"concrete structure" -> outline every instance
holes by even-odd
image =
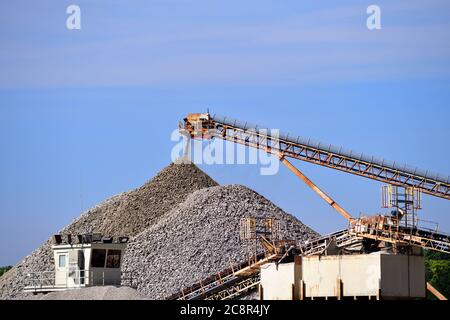
[[[99,241],[99,242],[82,243],[74,244],[58,244],[52,246],[54,256],[55,270],[51,271],[27,274],[25,292],[44,292],[59,291],[99,285],[120,285],[122,276],[121,267],[122,261],[127,244],[126,241],[116,243]]]
[[[425,298],[426,290],[424,256],[415,255],[398,255],[379,253],[365,255],[322,256],[298,257],[294,263],[276,265],[270,264],[261,268],[261,295],[263,300],[289,300],[358,298],[391,299]]]

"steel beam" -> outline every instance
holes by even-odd
[[[242,127],[238,125],[234,126],[223,123],[212,118],[210,125],[213,127],[208,134],[208,138],[214,137],[262,150],[276,155],[281,154],[288,157],[357,175],[389,184],[404,187],[413,187],[421,190],[425,193],[438,197],[450,200],[450,182],[437,179],[433,179],[426,175],[422,175],[418,172],[412,173],[405,169],[403,170],[398,169],[395,165],[372,163],[356,157],[348,156],[338,152],[334,152],[324,149],[302,144],[294,140],[280,138],[275,135],[271,135],[267,130],[255,130]]]
[[[294,166],[282,155],[279,160],[288,168],[299,178],[309,187],[314,191],[325,201],[339,213],[346,219],[348,220],[352,219],[351,215],[337,203],[324,192],[307,177],[299,170]]]
[[[441,293],[428,282],[427,285],[427,290],[432,293],[435,297],[442,301],[448,301],[448,299]]]

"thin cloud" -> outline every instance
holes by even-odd
[[[151,21],[126,17],[120,21],[117,34],[108,30],[120,16],[98,16],[95,21],[106,28],[99,30],[83,30],[78,34],[69,34],[42,42],[26,41],[9,37],[2,45],[0,56],[2,71],[0,78],[0,87],[130,85],[167,84],[267,84],[357,81],[377,81],[407,78],[437,78],[450,76],[450,43],[442,39],[450,39],[450,27],[448,23],[422,22],[403,18],[394,23],[387,21],[381,31],[370,32],[365,27],[365,7],[360,5],[338,8],[332,7],[296,14],[287,14],[287,18],[264,21],[254,19],[231,24],[208,22],[207,27],[185,22],[165,28],[152,28]],[[417,15],[431,15],[434,9],[430,6],[418,7],[418,1],[383,4],[383,12]],[[444,2],[436,1],[439,6],[446,6]]]

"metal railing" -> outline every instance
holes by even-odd
[[[25,278],[24,282],[24,286],[26,291],[33,291],[49,289],[56,289],[73,288],[80,287],[89,286],[90,282],[94,279],[94,275],[93,271],[83,270],[69,270],[65,272],[64,276],[60,276],[63,274],[61,271],[54,271],[32,272],[28,273]],[[70,280],[73,283],[69,283]],[[104,280],[104,274],[103,277]]]
[[[369,218],[362,218],[354,220],[350,223],[349,233],[354,236],[380,241],[384,241],[395,245],[412,246],[420,247],[426,249],[447,253],[450,253],[450,235],[437,231],[437,229],[419,228],[421,224],[421,220],[418,220],[416,225],[412,227],[403,225],[401,220],[395,218],[384,216],[376,216]]]
[[[44,287],[55,287],[55,272],[53,271],[47,271],[43,272],[31,272],[27,274],[25,278],[24,283],[25,288],[28,288],[41,289]]]
[[[115,282],[115,278],[110,276],[114,271],[109,272],[107,271],[95,272],[92,270],[69,270],[64,273],[60,271],[29,272],[25,277],[24,282],[24,290],[30,292],[50,290],[62,290],[72,288],[79,288],[93,286],[103,286],[108,285],[136,287],[136,282],[132,272],[122,272]]]
[[[249,260],[236,265],[232,265],[228,268],[188,288],[186,288],[175,294],[167,298],[167,300],[204,300],[228,289],[232,290],[237,286],[241,286],[243,281],[248,278],[259,274],[260,267],[267,263],[279,260],[282,256],[278,254],[270,255],[263,253],[248,258]]]

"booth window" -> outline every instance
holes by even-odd
[[[58,267],[61,268],[65,268],[66,266],[66,255],[59,255],[58,260]]]
[[[91,266],[91,267],[96,268],[104,268],[105,264],[106,250],[102,249],[95,249],[92,251]]]
[[[121,252],[120,250],[108,250],[107,260],[106,265],[107,268],[120,268]]]

